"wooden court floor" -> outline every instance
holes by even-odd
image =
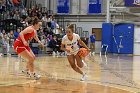
[[[51,56],[43,55],[37,56],[35,63],[35,68],[37,73],[38,72],[42,76],[40,80],[32,80],[28,78],[21,73],[21,70],[25,68],[26,62],[21,61],[18,57],[10,56],[0,57],[0,93],[140,93],[140,56],[136,56],[132,57],[133,56],[117,55],[111,55],[103,56],[105,55],[99,56],[97,53],[95,56],[87,57],[86,60],[87,67],[84,67],[82,70],[86,72],[88,76],[87,80],[85,81],[80,81],[81,75],[73,71],[68,62],[65,56]]]

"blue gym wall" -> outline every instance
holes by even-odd
[[[108,52],[111,52],[112,50],[112,41],[113,43],[112,38],[112,31],[113,27],[112,23],[103,23],[102,26],[102,45],[105,45],[103,44],[108,45]]]
[[[134,37],[134,24],[125,23],[121,23],[113,25],[112,23],[103,23],[102,26],[102,44],[106,44],[110,47],[108,47],[108,52],[113,53],[128,54],[133,54]],[[122,41],[120,45],[120,43],[121,39]],[[119,52],[118,50],[119,48]]]

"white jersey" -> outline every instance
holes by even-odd
[[[77,54],[79,50],[78,41],[80,38],[78,34],[73,33],[73,40],[71,42],[68,38],[66,34],[62,39],[62,44],[64,44],[66,48],[70,49],[70,53],[67,53],[67,55],[71,55],[72,54],[76,55]]]

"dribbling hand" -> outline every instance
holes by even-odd
[[[89,53],[90,51],[91,53],[91,49],[87,49]]]
[[[66,52],[70,53],[70,49],[66,48]]]

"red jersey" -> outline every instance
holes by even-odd
[[[33,29],[32,33],[30,33],[24,34],[24,38],[26,41],[34,37],[35,35],[35,31]],[[17,39],[21,41],[22,41],[20,37],[19,35]]]
[[[23,43],[23,42],[20,37],[20,34],[16,40],[15,39],[14,45],[14,49],[17,54],[19,54],[24,51],[27,50],[30,52],[30,50],[31,50],[29,46],[25,46]],[[24,38],[27,42],[30,38],[31,40],[35,35],[35,31],[34,31],[36,29],[33,29],[33,31],[31,33],[24,34]]]

